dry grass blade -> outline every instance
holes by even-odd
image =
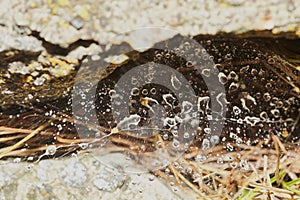
[[[13,136],[2,138],[0,138],[0,143],[3,143],[15,140],[16,139],[23,138],[27,135],[21,134]]]
[[[47,122],[43,124],[36,129],[34,130],[28,135],[21,140],[14,144],[14,145],[1,149],[0,150],[0,159],[6,156],[7,154],[8,153],[13,150],[16,149],[22,145],[27,141],[29,140],[37,134],[48,126],[51,122],[52,121],[47,121]]]
[[[166,154],[167,158],[170,162],[170,165],[169,166],[175,177],[178,184],[181,185],[178,175],[178,174],[174,167],[173,166],[173,162],[172,162],[169,154],[167,150],[164,142],[159,133],[156,132],[155,135],[157,136],[158,140],[161,144],[165,154]]]
[[[270,192],[271,190],[274,193],[282,193],[292,195],[294,195],[294,193],[288,190],[278,188],[274,187],[267,186],[255,183],[250,183],[249,185],[256,188],[260,188]]]
[[[15,144],[5,147],[0,150],[0,158],[12,156],[25,157],[36,155],[39,159],[43,158],[43,152],[47,149],[47,145],[38,146],[34,146],[35,136],[38,134],[44,138],[55,137],[55,144],[57,148],[57,155],[61,155],[81,148],[80,143],[92,144],[94,148],[105,145],[109,143],[113,146],[115,151],[119,147],[118,151],[129,153],[139,163],[140,156],[152,159],[157,159],[153,153],[158,147],[158,142],[166,157],[170,164],[166,168],[169,172],[162,169],[152,172],[169,182],[173,182],[180,188],[185,191],[193,192],[201,199],[247,199],[269,194],[270,198],[275,198],[280,197],[285,198],[298,195],[297,191],[299,187],[297,186],[300,173],[299,163],[294,161],[300,160],[298,145],[283,144],[277,136],[271,137],[275,148],[262,148],[260,142],[255,146],[249,146],[245,144],[230,144],[237,150],[231,151],[224,149],[224,144],[213,147],[209,152],[205,152],[193,144],[190,147],[177,162],[178,166],[175,167],[175,162],[171,157],[166,147],[168,141],[164,141],[158,132],[154,132],[155,137],[143,138],[137,134],[133,134],[125,131],[119,131],[115,129],[106,129],[102,127],[95,127],[91,125],[91,129],[102,134],[97,138],[85,138],[71,137],[66,134],[55,134],[54,130],[48,127],[52,120],[75,122],[68,116],[62,115],[53,119],[48,119],[48,121],[34,130],[4,126],[0,126],[0,141],[6,144],[12,140],[21,140]],[[200,162],[195,158],[200,154],[206,158]],[[92,152],[97,149],[82,149],[83,152]],[[31,145],[30,148],[22,149],[25,143]],[[283,182],[287,179],[295,180],[293,182]],[[140,147],[143,145],[147,147],[145,151]],[[223,196],[225,191],[228,196]]]
[[[32,133],[33,130],[22,128],[15,128],[4,126],[0,126],[0,136],[12,134],[21,133],[25,133],[29,134]],[[50,132],[41,131],[39,134],[44,135],[52,135],[52,133]]]
[[[277,186],[279,186],[281,182],[279,178],[280,162],[280,156],[279,143],[279,139],[277,138],[278,137],[273,135],[272,138],[274,142],[275,147],[277,154],[277,159],[276,166],[275,175]]]

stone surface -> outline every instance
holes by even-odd
[[[38,41],[32,36],[25,36],[33,31],[39,32],[41,37],[47,41],[65,47],[79,39],[92,39],[97,41],[102,44],[109,43],[117,34],[138,28],[151,26],[156,27],[162,27],[172,29],[184,34],[189,34],[194,35],[199,33],[203,33],[213,34],[219,31],[232,32],[242,32],[250,30],[264,30],[268,29],[274,32],[285,31],[294,31],[300,35],[299,20],[300,22],[300,2],[296,0],[284,1],[273,0],[263,1],[224,0],[220,1],[179,1],[181,0],[167,2],[153,1],[149,2],[140,0],[130,1],[132,2],[79,0],[73,1],[41,1],[37,0],[25,1],[17,1],[3,0],[1,2],[0,19],[2,34],[6,36],[7,40],[2,39],[10,42],[1,42],[1,49],[6,49],[11,46],[21,48],[39,49]],[[25,45],[16,45],[18,42]],[[20,38],[21,33],[25,35]]]
[[[185,193],[177,188],[171,186],[164,180],[155,177],[149,173],[139,173],[141,166],[137,166],[135,162],[127,159],[123,154],[117,153],[90,153],[88,154],[82,154],[74,157],[55,160],[43,160],[37,163],[24,163],[26,162],[17,163],[13,161],[2,161],[0,168],[0,199],[20,199],[24,200],[35,199],[123,199],[175,199],[194,199],[195,196]],[[125,172],[124,166],[119,164],[126,163],[137,169],[137,171]]]

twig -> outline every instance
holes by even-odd
[[[280,185],[281,182],[279,177],[280,163],[280,153],[278,140],[280,140],[274,135],[273,134],[272,138],[274,142],[274,144],[277,154],[277,159],[276,166],[275,175],[277,186],[281,186]]]

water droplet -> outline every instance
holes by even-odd
[[[276,108],[282,108],[283,106],[283,102],[282,101],[278,101],[276,104]]]
[[[235,115],[239,115],[241,113],[241,109],[239,107],[235,106],[233,106],[233,112]]]
[[[259,72],[255,69],[252,69],[251,71],[251,75],[256,76],[258,73]]]
[[[255,93],[254,97],[257,99],[259,99],[263,96],[262,95],[260,92],[256,92],[258,93]]]
[[[178,187],[174,186],[173,185],[172,190],[173,192],[177,192],[178,191]]]
[[[238,137],[235,133],[231,132],[230,131],[229,137],[233,139],[237,139]]]
[[[198,162],[202,162],[206,160],[207,160],[207,156],[200,154],[199,154],[195,157],[195,161]]]
[[[272,115],[276,118],[279,118],[280,116],[280,111],[277,109],[272,109],[271,111]]]
[[[247,160],[241,160],[239,164],[240,164],[240,167],[244,170],[249,170],[250,168],[248,162],[247,164]]]
[[[31,171],[33,169],[34,165],[32,164],[27,165],[25,166],[28,171]]]
[[[181,88],[181,84],[182,85],[180,80],[173,74],[172,73],[171,79],[171,83],[173,87],[175,90],[179,90]]]
[[[19,158],[15,158],[13,161],[14,163],[18,163],[21,162],[21,158],[17,157]]]
[[[166,132],[163,136],[163,140],[168,140],[169,138],[169,136]]]
[[[271,95],[268,93],[264,93],[263,97],[266,102],[270,101],[271,99]]]
[[[202,150],[205,151],[209,149],[210,147],[210,141],[208,139],[204,138],[202,142]]]
[[[218,158],[217,161],[218,164],[223,164],[224,163],[223,158]]]
[[[116,91],[114,90],[110,90],[109,92],[109,96],[112,98],[116,96]]]
[[[180,146],[180,142],[178,140],[174,139],[173,140],[172,145],[174,148],[178,148]]]
[[[156,143],[157,148],[161,148],[162,146],[162,142],[158,141]]]
[[[31,156],[26,159],[29,161],[33,161],[34,157]]]
[[[151,94],[155,95],[156,93],[156,88],[151,88],[150,91]]]
[[[245,66],[240,69],[240,73],[246,73],[249,69],[250,66],[248,65],[246,66]]]
[[[272,107],[276,106],[279,100],[277,97],[273,97],[270,102],[270,106],[274,106]]]
[[[283,109],[286,110],[290,107],[290,102],[287,100],[286,99],[283,103]]]
[[[148,95],[148,90],[147,89],[143,89],[142,92],[143,95]]]
[[[241,118],[240,117],[237,121],[238,124],[243,124],[243,119]]]
[[[201,73],[205,76],[208,77],[210,76],[210,69],[203,69]]]
[[[218,144],[220,140],[219,136],[217,135],[213,135],[210,140],[211,144],[214,145]]]
[[[159,53],[158,52],[155,56],[159,61],[162,57],[163,56]]]
[[[185,132],[183,137],[186,139],[190,137],[189,133],[187,132]]]
[[[170,53],[166,53],[165,56],[165,58],[169,59],[171,56],[171,54]]]
[[[186,50],[190,49],[191,45],[189,42],[185,42],[184,45],[183,45],[185,50]]]
[[[235,73],[237,72],[231,71],[228,76],[229,78],[230,79],[234,79],[232,80],[238,81],[238,75]]]
[[[229,87],[229,90],[233,91],[237,90],[239,85],[237,83],[233,82],[232,82]]]
[[[155,177],[154,175],[150,175],[148,178],[149,181],[154,181]]]
[[[55,154],[57,149],[55,145],[50,145],[52,146],[48,146],[45,153],[47,154],[45,155],[54,155]]]
[[[225,155],[224,157],[224,161],[232,161],[233,159],[231,155]],[[228,144],[229,144],[229,143],[228,142]],[[231,145],[231,144],[230,143],[230,145]]]
[[[131,84],[133,85],[137,85],[138,83],[138,79],[134,77],[132,77],[131,80]]]
[[[211,128],[204,128],[204,132],[207,134],[211,134]]]
[[[260,113],[260,118],[264,119],[262,120],[267,120],[268,119],[268,115],[267,112],[264,111]]]
[[[173,165],[175,168],[179,168],[180,166],[178,162],[174,162]],[[172,183],[173,182],[169,183],[172,184]]]
[[[226,84],[228,80],[226,75],[222,72],[221,71],[218,75],[219,81],[221,84]]]
[[[172,94],[165,94],[163,95],[162,96],[162,97],[165,103],[171,107],[173,107],[173,105],[176,99]]]
[[[275,59],[271,57],[272,58],[270,58],[267,60],[268,64],[275,64]]]
[[[234,147],[229,143],[228,142],[226,146],[229,151],[233,151],[234,149]]]
[[[232,162],[231,164],[230,162],[230,166],[235,169],[236,168],[238,167],[238,163],[236,162]]]
[[[225,55],[225,59],[227,60],[231,60],[232,59],[232,55],[229,53]]]
[[[173,127],[177,125],[175,118],[166,117],[164,120],[164,126],[168,126],[167,125],[171,127]]]
[[[267,83],[266,86],[268,88],[272,88],[272,84],[271,83]]]
[[[137,88],[132,88],[131,93],[131,95],[135,96],[139,95],[139,89]]]
[[[191,112],[193,108],[193,104],[187,101],[183,101],[182,104],[182,113],[187,114]]]
[[[87,149],[89,145],[88,143],[79,143],[78,146],[83,149]]]
[[[186,63],[186,67],[192,67],[193,66],[193,62],[191,61],[187,61]]]

